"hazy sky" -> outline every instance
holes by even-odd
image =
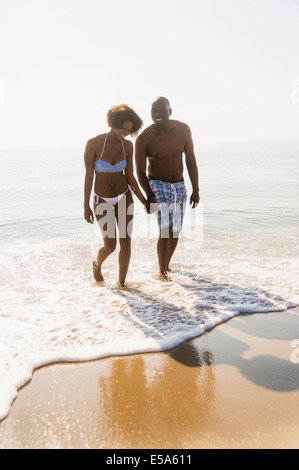
[[[108,1],[94,0],[0,0],[0,149],[71,148],[83,148],[87,139],[107,130],[106,113],[115,104],[126,103],[133,107],[143,119],[145,126],[151,124],[150,109],[153,99],[161,94],[169,98],[173,111],[173,118],[186,122],[190,125],[195,142],[248,141],[287,139],[299,139],[299,0],[155,0]]]

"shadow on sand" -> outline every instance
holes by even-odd
[[[244,334],[248,337],[269,340],[282,340],[291,341],[295,339],[294,335],[298,329],[298,318],[289,311],[278,311],[277,303],[286,304],[285,300],[262,289],[252,286],[251,290],[258,295],[268,311],[263,313],[239,313],[238,315],[243,321],[233,321],[233,329],[243,334],[233,336],[229,333],[214,327],[207,312],[213,312],[213,316],[222,315],[222,310],[217,311],[213,299],[218,305],[230,300],[227,297],[230,292],[236,294],[239,299],[248,296],[248,288],[226,284],[215,284],[209,279],[199,277],[196,273],[179,271],[180,274],[192,278],[193,284],[179,283],[186,291],[186,298],[190,290],[198,299],[195,305],[195,315],[179,308],[171,302],[162,302],[138,289],[131,287],[125,291],[119,291],[119,295],[125,298],[129,309],[119,313],[137,328],[141,328],[145,335],[156,340],[167,355],[188,367],[210,367],[214,365],[225,364],[235,366],[249,380],[255,384],[274,391],[285,392],[299,390],[299,364],[275,356],[275,352],[256,355],[251,358],[244,358],[244,354],[249,351],[250,347],[244,339]],[[175,332],[183,318],[184,330],[188,338],[194,338],[182,342],[179,346],[172,349],[165,347],[165,336],[169,337],[169,331],[173,326]],[[280,320],[275,322],[276,327],[272,326],[273,315],[277,321],[277,315],[283,315],[285,319],[282,329]],[[213,347],[213,353],[209,347],[209,334],[216,340],[217,347]],[[201,327],[206,330],[206,334],[199,333]],[[223,318],[222,324],[231,318]]]

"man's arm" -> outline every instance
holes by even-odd
[[[147,195],[152,193],[148,180],[146,173],[147,163],[147,158],[145,137],[141,134],[136,140],[135,145],[135,155],[136,171],[138,180],[140,185]]]
[[[133,172],[133,146],[132,142],[128,141],[127,140],[127,144],[129,147],[129,152],[127,156],[127,164],[125,170],[125,175],[127,179],[129,185],[133,187],[134,189],[134,193],[140,201],[142,204],[146,205],[146,200],[143,195],[135,178]]]
[[[187,125],[187,136],[184,150],[186,159],[186,164],[188,172],[192,186],[192,193],[190,197],[190,204],[194,209],[198,203],[200,199],[199,192],[198,179],[198,170],[195,156],[194,151],[194,146],[190,128]]]

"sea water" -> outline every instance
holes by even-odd
[[[102,242],[97,225],[87,224],[83,217],[83,192],[84,170],[82,149],[32,152],[1,152],[0,195],[1,224],[0,239],[1,296],[0,309],[0,420],[6,417],[19,388],[30,380],[34,369],[55,362],[90,360],[108,356],[167,350],[216,326],[241,312],[251,313],[281,311],[298,305],[299,229],[299,142],[284,143],[195,145],[200,174],[201,202],[195,210],[187,207],[182,233],[173,260],[169,283],[159,279],[156,250],[157,228],[155,215],[148,215],[136,199],[131,261],[125,290],[118,287],[118,248],[103,264],[104,283],[95,283],[92,273],[92,263]],[[190,197],[190,182],[185,169],[185,179]]]

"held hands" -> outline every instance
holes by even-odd
[[[144,206],[144,208],[147,214],[150,214],[150,205],[149,201],[145,201]]]
[[[192,209],[196,208],[196,207],[198,204],[200,199],[199,192],[197,191],[193,191],[193,192],[190,197],[190,201],[189,204],[190,204]]]
[[[94,218],[93,213],[90,207],[88,206],[89,207],[84,207],[84,216],[85,220],[89,223],[94,223]]]
[[[147,214],[151,214],[155,213],[158,209],[156,198],[154,196],[150,196],[146,201],[144,206],[147,213]]]

